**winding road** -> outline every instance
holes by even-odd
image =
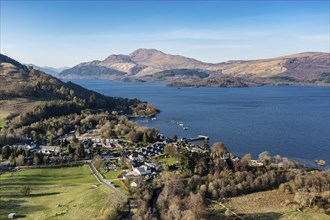
[[[96,169],[91,162],[89,162],[87,163],[90,168],[91,171],[98,181],[105,186],[113,190],[116,195],[124,199],[127,199],[128,209],[129,209],[127,217],[125,217],[125,220],[128,219],[128,220],[131,219],[132,215],[133,215],[131,207],[131,199],[129,198],[124,194],[117,188],[113,185],[107,181],[103,179],[103,178],[99,172]]]
[[[127,198],[127,196],[120,191],[120,190],[110,183],[103,179],[103,177],[101,175],[96,169],[93,165],[92,163],[88,163],[89,166],[93,174],[100,183],[107,187],[111,189],[118,195],[124,198]]]

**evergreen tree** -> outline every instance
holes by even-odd
[[[15,158],[15,151],[13,151],[10,156],[9,158],[10,164],[11,166],[15,166],[16,163]]]
[[[26,149],[25,151],[25,155],[26,157],[30,157],[31,155],[31,150],[30,149]]]
[[[205,149],[209,149],[209,144],[208,140],[205,140],[203,143],[203,148]]]
[[[52,146],[53,144],[53,136],[51,135],[49,139],[49,144],[47,145]]]
[[[147,131],[144,131],[143,136],[143,143],[146,144],[149,142],[148,138]]]
[[[70,90],[70,96],[73,97],[74,97],[75,93],[74,90]]]
[[[77,152],[76,152],[79,157],[81,158],[85,156],[85,152],[84,147],[80,144],[77,149]]]
[[[2,152],[2,158],[4,159],[8,159],[10,156],[12,152],[11,151],[10,147],[7,145],[3,147]]]

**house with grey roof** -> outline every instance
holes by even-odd
[[[41,147],[40,145],[40,152],[44,154],[49,154],[54,153],[56,154],[62,152],[62,150],[60,146],[46,146],[42,145]]]

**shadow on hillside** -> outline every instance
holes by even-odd
[[[246,214],[238,213],[238,215],[246,220],[277,220],[281,219],[282,215],[281,213],[272,212],[268,212],[266,213],[260,213]],[[241,219],[237,217],[232,215],[233,216],[225,216],[225,214],[223,213],[208,213],[206,217],[206,219],[213,220],[237,220]]]
[[[60,192],[56,192],[44,193],[32,193],[29,195],[25,196],[20,193],[19,194],[19,190],[18,192],[14,194],[11,192],[7,193],[3,193],[0,195],[9,199],[12,198],[22,198],[22,199],[30,197],[37,197],[48,196],[60,194]]]
[[[35,197],[48,196],[60,194],[60,192],[53,192],[49,193],[42,193],[30,194],[29,197]]]
[[[282,215],[281,213],[272,212],[268,212],[266,213],[261,213],[245,214],[240,214],[240,216],[241,216],[246,220],[250,220],[248,219],[253,220],[251,219],[256,220],[276,220],[281,219]]]
[[[26,217],[26,215],[20,214],[16,214],[15,217],[15,219],[24,218]]]
[[[0,215],[0,219],[7,219],[9,213],[16,213],[16,218],[24,218],[29,214],[33,213],[34,212],[39,212],[43,210],[45,208],[42,206],[34,206],[26,205],[26,200],[20,199],[13,199],[9,198],[11,199],[0,199],[0,211],[1,209]]]
[[[19,180],[22,182],[16,182],[18,183],[12,182],[14,183],[9,182],[5,183],[1,183],[0,186],[6,187],[10,186],[13,187],[17,187],[26,185],[33,186],[44,186],[55,185],[59,183],[57,182],[44,181],[40,180],[34,182],[30,181],[29,181]],[[64,186],[74,186],[78,184],[76,184],[67,184]]]

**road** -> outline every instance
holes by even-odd
[[[131,203],[131,199],[129,198],[124,194],[117,188],[113,185],[111,184],[107,181],[103,179],[103,178],[90,161],[88,164],[93,174],[100,183],[109,188],[113,190],[115,194],[124,199],[127,199],[128,203],[128,210],[129,208],[128,215],[123,219],[127,220],[126,219],[130,220],[133,214],[132,212]]]
[[[104,185],[105,186],[111,189],[118,195],[124,198],[126,198],[128,197],[124,194],[117,188],[113,185],[111,184],[107,181],[103,179],[103,178],[96,169],[93,165],[92,163],[88,163],[89,166],[92,172],[98,181]]]
[[[76,161],[70,164],[71,163],[66,164],[62,164],[54,165],[50,164],[46,165],[39,165],[23,166],[19,166],[15,167],[16,169],[25,168],[34,168],[51,167],[49,168],[55,167],[59,167],[63,166],[64,167],[68,167],[71,165],[84,164],[88,164],[89,168],[90,166],[91,171],[94,175],[98,181],[107,187],[111,189],[118,195],[124,198],[126,198],[128,197],[124,194],[117,188],[113,185],[109,183],[110,182],[103,179],[103,178],[96,169],[91,162],[91,160],[82,160],[80,161]],[[122,180],[118,178],[113,180]]]
[[[227,210],[228,210],[239,219],[242,220],[246,220],[233,211],[220,202],[214,200],[208,199],[206,199],[212,202],[221,206]]]

